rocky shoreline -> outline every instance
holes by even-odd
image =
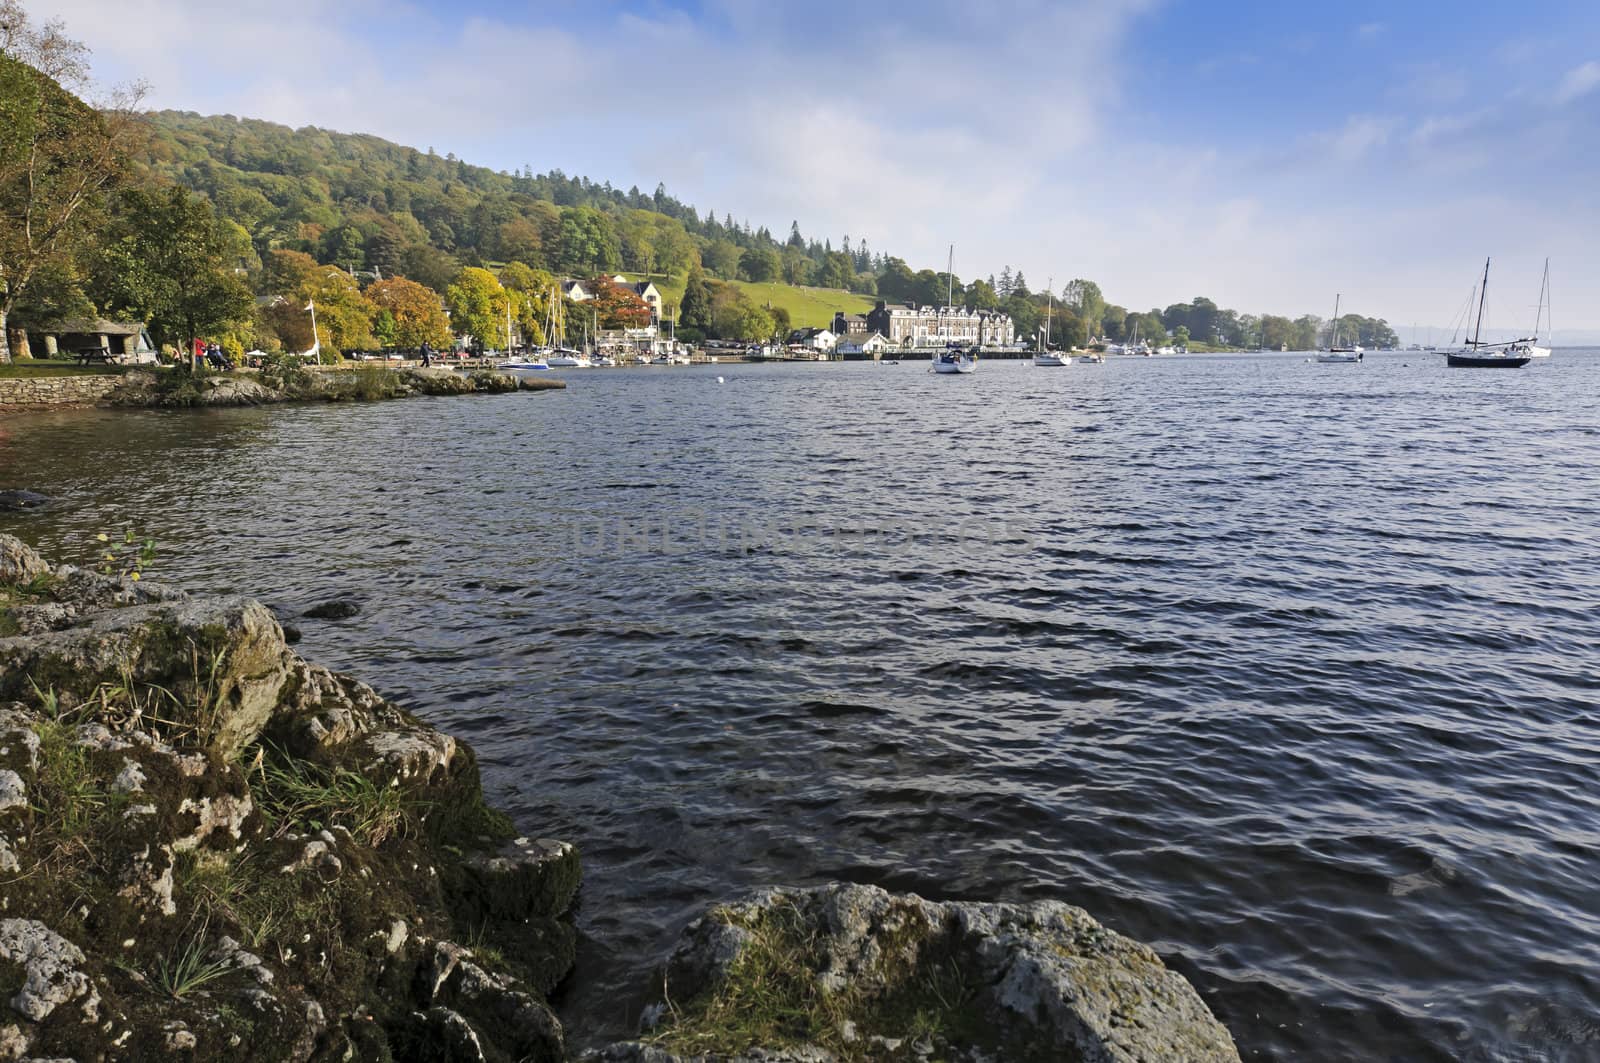
[[[184,369],[134,370],[115,375],[49,376],[0,379],[0,412],[78,406],[103,406],[133,408],[243,406],[301,402],[367,401],[400,398],[565,389],[564,380],[547,377],[523,377],[488,369],[464,373],[445,368],[365,366],[334,369],[280,366],[262,370],[219,373]]]
[[[302,660],[269,609],[250,598],[191,596],[147,582],[50,564],[17,539],[0,535],[0,1060],[224,1060],[557,1061],[569,1058],[566,1031],[545,998],[571,968],[579,941],[568,914],[580,882],[579,852],[565,841],[524,837],[483,799],[475,754],[354,679]],[[584,1054],[600,1061],[829,1060],[1237,1060],[1231,1039],[1188,984],[1148,950],[1066,904],[941,904],[861,886],[779,889],[712,910],[691,926],[653,984],[659,997],[638,1040]]]

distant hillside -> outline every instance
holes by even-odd
[[[829,241],[802,240],[796,226],[782,244],[767,230],[685,205],[658,187],[650,194],[560,173],[503,173],[366,135],[336,133],[310,127],[298,130],[265,121],[167,111],[150,114],[153,134],[143,165],[151,172],[209,196],[223,216],[243,229],[259,257],[275,247],[304,251],[325,262],[407,276],[441,290],[459,267],[521,261],[535,268],[580,275],[619,270],[681,276],[698,260],[715,277],[761,283],[781,281],[872,292],[869,274],[883,260],[863,247],[834,249]]]

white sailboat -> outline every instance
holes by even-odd
[[[975,372],[977,361],[977,348],[966,349],[955,343],[949,342],[947,337],[947,347],[933,356],[931,367],[932,372],[943,375],[968,374]],[[947,292],[946,311],[951,308],[953,301],[953,246],[951,244],[947,266]],[[946,331],[941,324],[941,335]]]
[[[514,353],[514,347],[509,298],[506,300],[506,358],[494,364],[496,369],[511,371],[547,371],[551,366],[531,351],[520,356]]]
[[[1341,347],[1338,343],[1339,309],[1341,296],[1336,293],[1336,303],[1331,327],[1328,350],[1317,353],[1315,360],[1319,363],[1355,363],[1363,360],[1364,350],[1358,345]]]
[[[1050,350],[1050,334],[1053,312],[1053,277],[1047,281],[1047,317],[1043,334],[1043,341],[1040,349],[1033,358],[1033,365],[1044,367],[1059,367],[1070,365],[1072,361],[1071,356],[1065,356],[1058,352]]]
[[[1512,348],[1516,353],[1535,359],[1550,357],[1553,344],[1549,314],[1549,258],[1545,259],[1540,297],[1533,331],[1531,336],[1514,341]],[[1541,322],[1544,324],[1546,332],[1544,346],[1539,343]]]

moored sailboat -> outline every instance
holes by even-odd
[[[932,372],[939,374],[970,374],[976,371],[978,347],[967,349],[947,340],[947,346],[943,351],[934,354],[930,368]],[[947,267],[947,291],[946,310],[950,309],[953,301],[953,245],[951,245]],[[941,324],[941,333],[946,332]]]
[[[1486,298],[1490,261],[1486,258],[1484,275],[1479,288],[1479,302],[1473,338],[1462,349],[1446,352],[1447,365],[1451,367],[1490,368],[1519,368],[1528,364],[1532,356],[1520,348],[1529,341],[1520,340],[1497,343],[1486,343],[1481,340],[1482,317]]]
[[[1032,359],[1032,365],[1043,367],[1060,367],[1071,364],[1072,360],[1070,356],[1066,356],[1050,349],[1050,334],[1053,312],[1053,276],[1047,283],[1047,317],[1043,332],[1043,339],[1039,350]]]
[[[1316,354],[1316,361],[1320,363],[1355,363],[1363,360],[1364,350],[1359,345],[1339,346],[1338,341],[1340,295],[1336,293],[1336,305],[1331,325],[1328,350]]]

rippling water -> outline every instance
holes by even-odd
[[[0,419],[0,483],[59,495],[61,507],[0,522],[59,556],[85,556],[94,532],[131,520],[162,543],[159,572],[194,589],[248,591],[290,609],[346,593],[365,603],[354,620],[304,623],[306,655],[356,672],[481,750],[491,793],[529,831],[575,839],[587,864],[578,922],[590,941],[560,1004],[581,1038],[627,1031],[638,1011],[643,970],[699,907],[753,884],[851,878],[942,897],[1067,899],[1155,947],[1194,981],[1251,1058],[1520,1060],[1600,1058],[1600,788],[1596,653],[1600,632],[1600,354],[1568,351],[1519,373],[1451,371],[1416,353],[1329,367],[1280,356],[1128,360],[1051,370],[989,362],[973,378],[932,377],[919,365],[732,366],[577,373],[565,393],[200,413],[80,413]]]

